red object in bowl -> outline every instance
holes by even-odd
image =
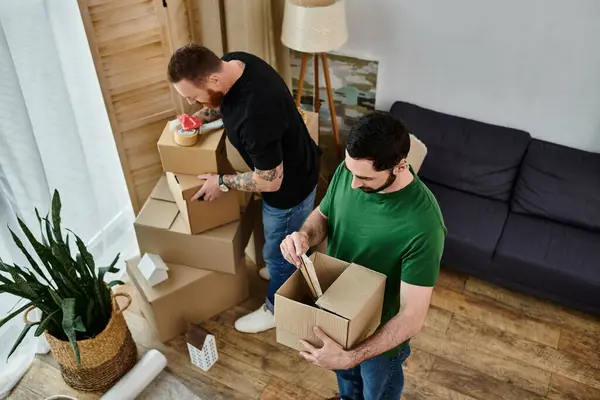
[[[201,126],[202,126],[202,121],[198,118],[194,116],[191,116],[187,114],[182,114],[177,117],[183,130],[187,131],[197,129]]]

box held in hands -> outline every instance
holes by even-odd
[[[356,264],[346,262],[315,252],[310,257],[323,294],[314,303],[309,286],[301,270],[297,270],[275,294],[275,304],[276,337],[278,342],[297,350],[305,350],[297,343],[301,338],[318,347],[323,345],[314,333],[314,327],[318,326],[329,336],[346,349],[351,348],[374,332],[380,324],[385,286],[386,276],[382,274]]]
[[[240,209],[239,198],[235,190],[223,193],[215,200],[210,201],[198,200],[193,200],[193,196],[199,191],[204,181],[199,180],[195,175],[174,174],[170,172],[166,172],[167,180],[171,193],[186,224],[190,234],[198,234],[234,221],[238,220],[240,216]]]
[[[175,203],[167,184],[166,177],[162,177],[157,184],[134,222],[134,226],[141,255],[147,253],[158,254],[167,263],[186,265],[192,267],[234,274],[238,265],[243,262],[245,248],[253,231],[256,214],[260,212],[259,203],[255,201],[250,202],[240,220],[210,230],[197,235],[191,235],[185,219]]]

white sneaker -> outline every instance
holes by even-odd
[[[264,267],[259,270],[259,276],[264,280],[269,281],[270,279],[270,275],[268,270],[267,267]]]
[[[245,333],[258,333],[275,328],[275,322],[274,315],[267,307],[265,303],[259,309],[237,320],[234,325],[237,331]]]

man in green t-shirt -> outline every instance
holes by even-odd
[[[345,161],[338,167],[320,207],[312,212],[300,230],[286,237],[280,246],[285,259],[299,267],[301,255],[328,238],[328,255],[369,268],[387,275],[381,323],[376,333],[351,349],[345,350],[315,326],[315,332],[324,342],[324,347],[316,348],[303,341],[306,351],[301,353],[309,361],[336,372],[342,399],[396,400],[400,398],[404,382],[402,364],[410,354],[409,339],[419,332],[424,323],[429,306],[433,288],[437,280],[446,232],[442,216],[435,198],[405,161],[410,148],[410,136],[405,123],[385,112],[374,112],[360,118],[350,131]]]

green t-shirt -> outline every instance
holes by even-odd
[[[342,163],[337,169],[326,194],[320,205],[321,212],[328,217],[328,255],[349,262],[355,263],[387,275],[381,323],[380,327],[398,314],[400,307],[400,281],[413,285],[433,287],[437,280],[446,232],[442,215],[435,197],[412,170],[415,179],[403,189],[390,193],[365,193],[358,189],[351,189],[352,175]],[[398,353],[408,342],[408,340],[386,354],[392,356]]]

